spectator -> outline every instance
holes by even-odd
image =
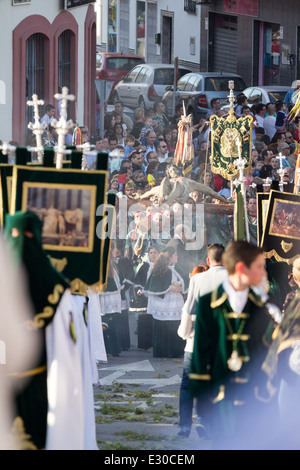
[[[155,162],[159,163],[158,157],[157,153],[151,151],[147,153],[146,158],[148,165],[148,167],[151,162]]]
[[[115,123],[116,123],[115,117],[113,113],[109,113],[104,116],[104,128],[105,134],[108,132],[113,133]]]
[[[156,147],[155,145],[157,140],[157,136],[155,132],[151,130],[148,130],[146,134],[146,149],[145,154],[147,155],[148,152],[152,151],[156,153]]]
[[[247,105],[245,106],[243,106],[241,110],[241,116],[244,117],[252,114],[251,111],[250,107]]]
[[[290,164],[287,157],[290,155],[290,149],[289,145],[285,142],[283,144],[278,147],[278,153],[281,154],[285,158],[281,160],[281,163],[279,163],[279,167],[282,168],[290,167]]]
[[[240,93],[237,97],[237,104],[234,109],[235,113],[239,116],[242,116],[242,109],[243,107],[248,105],[248,101],[246,95],[245,95],[242,93]]]
[[[157,144],[156,145],[157,154],[159,162],[161,163],[165,162],[168,157],[168,153],[167,146],[166,142],[159,140]]]
[[[95,145],[95,150],[98,152],[104,152],[104,146],[103,139],[99,136],[92,136],[90,140],[91,145]]]
[[[127,131],[129,133],[130,133],[133,127],[133,122],[131,118],[124,112],[124,106],[122,102],[120,101],[116,101],[114,104],[115,109],[116,113],[121,115],[123,123],[126,125]]]
[[[40,121],[42,122],[40,123],[45,123],[48,129],[52,121],[53,121],[55,113],[55,106],[51,104],[47,104],[45,108],[45,113],[42,117]]]
[[[275,104],[271,103],[268,103],[266,108],[267,112],[267,116],[264,118],[264,122],[263,123],[265,132],[270,138],[271,139],[273,138],[276,132],[276,128],[275,125],[276,121],[275,112],[276,114],[276,109]]]
[[[213,98],[210,103],[210,108],[206,115],[206,120],[209,120],[210,116],[217,114],[221,107],[221,103],[219,98]]]
[[[135,138],[132,134],[129,134],[126,138],[125,142],[125,146],[124,155],[128,157],[134,150]]]
[[[164,129],[169,123],[169,122],[165,114],[165,104],[161,102],[157,103],[154,103],[154,107],[153,108],[155,113],[152,119],[153,123],[153,128],[157,135],[158,135],[162,134]]]
[[[281,101],[277,101],[275,105],[276,107],[276,112],[277,116],[276,118],[275,127],[277,131],[283,131],[284,129],[285,122],[287,117],[286,114],[286,104]]]
[[[114,126],[114,127],[113,131],[117,141],[117,145],[119,145],[123,146],[124,149],[125,147],[125,139],[122,124],[120,123],[116,123]]]
[[[146,169],[146,168],[144,164],[144,153],[142,152],[132,152],[134,153],[130,154],[129,158],[132,164],[133,170],[133,172],[137,170],[141,170],[145,175]]]
[[[258,104],[255,108],[255,114],[254,119],[257,123],[258,127],[264,127],[264,119],[266,112],[266,105],[262,103],[258,103]]]
[[[295,103],[293,100],[297,92],[300,88],[300,80],[296,80],[292,83],[291,88],[293,89],[286,93],[284,100],[282,101],[286,104],[287,108],[291,105],[293,106]]]
[[[174,142],[172,130],[173,128],[170,126],[166,126],[163,132],[164,140],[166,143],[168,152],[173,151],[175,151],[176,145],[176,139]]]

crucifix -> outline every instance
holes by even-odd
[[[0,150],[2,150],[2,154],[4,155],[8,155],[8,163],[14,163],[12,156],[16,150],[16,147],[9,144],[5,142],[0,146]]]
[[[229,90],[230,90],[228,98],[230,105],[230,109],[229,113],[233,115],[234,113],[234,108],[235,96],[233,91],[234,89],[234,82],[235,81],[231,80],[228,82]]]
[[[36,138],[36,147],[29,147],[29,150],[37,152],[39,162],[43,162],[43,149],[44,151],[42,140],[42,136],[47,126],[46,123],[40,123],[39,111],[38,106],[44,104],[44,100],[39,100],[37,95],[33,93],[32,97],[32,101],[27,101],[27,106],[33,106],[34,114],[34,123],[29,122],[28,127],[32,131]]]
[[[280,177],[279,187],[281,192],[283,192],[283,187],[286,183],[283,179],[284,174],[284,170],[282,162],[285,158],[282,154],[283,153],[279,153],[279,155],[275,157],[279,160],[279,168],[277,171]]]
[[[244,207],[245,220],[245,224],[247,240],[249,243],[250,239],[250,236],[248,219],[247,214],[247,204],[246,199],[245,182],[244,169],[247,163],[247,160],[241,157],[241,142],[238,136],[235,143],[237,147],[238,151],[239,158],[234,161],[236,162],[234,162],[236,166],[239,171],[239,178],[234,182],[235,186],[239,185],[240,183],[241,187],[241,191],[243,199]]]
[[[58,135],[58,144],[56,148],[56,169],[62,169],[63,156],[66,152],[65,147],[65,137],[69,130],[73,128],[74,124],[72,120],[67,121],[67,102],[75,99],[75,95],[68,94],[68,88],[63,86],[61,95],[58,93],[54,95],[54,98],[61,101],[61,106],[60,119],[57,121],[55,118],[52,122],[52,126],[55,127]]]

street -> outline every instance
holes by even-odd
[[[119,357],[108,356],[108,362],[98,365],[99,375],[101,386],[94,388],[96,432],[99,450],[210,450],[210,441],[198,437],[194,425],[189,439],[176,436],[179,430],[179,393],[182,371],[182,358],[152,358],[152,350],[145,351],[137,349],[134,323],[135,319],[133,314],[130,318],[131,346],[130,350],[122,352]]]

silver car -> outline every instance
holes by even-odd
[[[174,66],[170,64],[142,64],[135,67],[116,85],[112,101],[121,100],[125,106],[134,109],[134,108],[141,107],[147,110],[153,107],[154,103],[161,100],[166,91],[166,87],[174,84]],[[178,77],[180,78],[191,70],[180,66],[178,67]]]
[[[195,72],[187,74],[178,80],[176,92],[175,105],[184,102],[187,114],[192,114],[194,123],[199,122],[200,118],[205,118],[208,111],[211,106],[211,100],[214,98],[219,98],[222,106],[228,104],[229,88],[229,81],[234,81],[234,94],[236,95],[242,92],[246,87],[245,82],[241,76],[229,73],[203,72]],[[163,97],[163,101],[166,106],[166,112],[170,117],[173,113],[173,87],[170,87]]]
[[[279,101],[283,101],[285,97],[287,92],[291,90],[291,87],[285,86],[253,86],[245,89],[243,92],[246,96],[248,101],[248,105],[253,106],[251,105],[261,103],[265,104],[270,103],[274,103],[279,100]]]

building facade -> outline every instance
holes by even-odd
[[[172,63],[175,57],[179,57],[179,63],[202,71],[230,72],[242,75],[248,85],[290,85],[300,74],[300,9],[299,0],[287,0],[283,2],[276,0],[96,0],[99,13],[99,23],[97,37],[97,44],[101,45],[103,51],[131,52],[141,54],[147,62]]]
[[[179,64],[198,70],[200,65],[200,8],[188,0],[96,0],[95,8],[98,14],[99,22],[97,33],[97,43],[101,48],[103,52],[117,52],[136,53],[144,57],[147,63],[173,63],[175,58],[179,58]]]
[[[300,5],[298,0],[288,0],[284,2],[277,0],[194,0],[201,10],[201,21],[200,56],[201,70],[217,71],[221,70],[233,72],[242,75],[248,86],[255,85],[289,85],[300,76],[300,56],[299,52],[300,30]]]
[[[94,3],[81,0],[51,0],[12,0],[1,5],[0,28],[0,35],[2,47],[2,64],[0,70],[0,139],[5,142],[13,141],[20,145],[27,145],[28,123],[33,121],[33,108],[26,105],[34,93],[47,104],[55,104],[57,112],[58,103],[54,96],[62,87],[67,86],[71,94],[75,95],[75,101],[70,103],[68,110],[68,118],[82,125],[88,126],[92,133],[95,128],[96,111],[95,113],[96,92],[94,84],[96,64],[96,14],[94,10]],[[40,116],[44,111],[41,106]]]

